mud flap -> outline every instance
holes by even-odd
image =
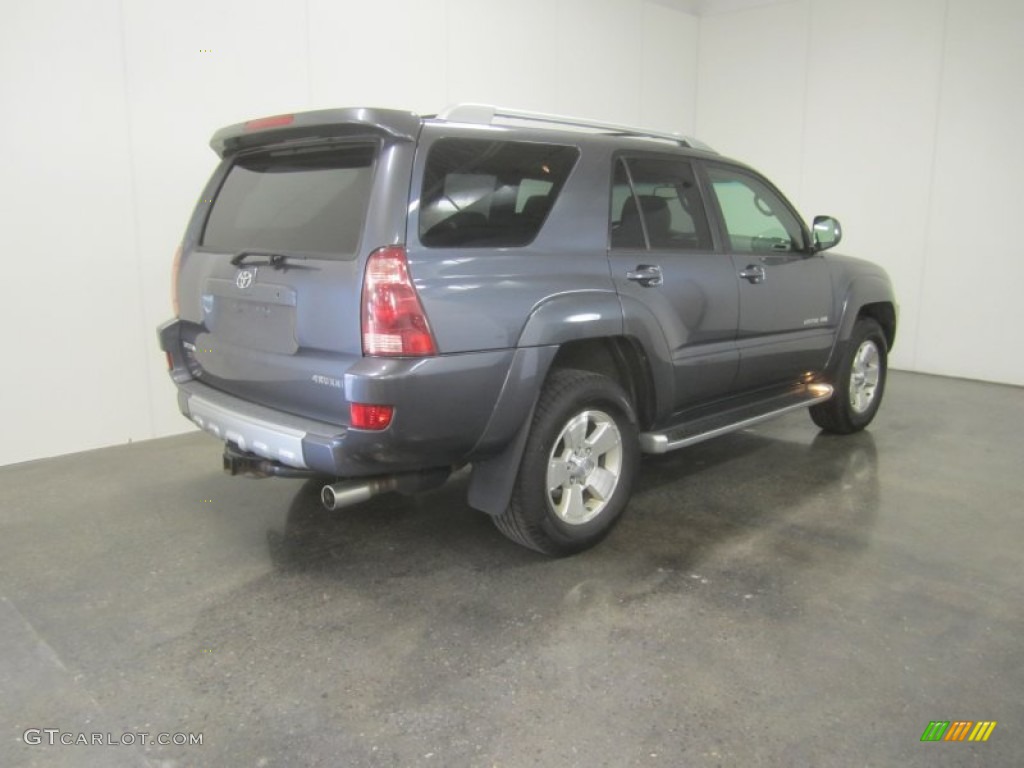
[[[468,502],[471,507],[493,516],[503,513],[509,505],[518,473],[533,417],[533,408],[514,437],[501,452],[492,457],[473,464],[468,493]]]

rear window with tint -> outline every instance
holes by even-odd
[[[358,247],[371,189],[376,149],[374,145],[342,146],[269,151],[245,155],[236,160],[220,189],[208,218],[200,244],[207,249],[233,252],[252,250],[280,253],[305,252],[354,256]]]
[[[528,245],[535,239],[577,160],[578,150],[574,147],[533,143],[468,139],[443,139],[434,144],[428,157],[420,205],[419,235],[422,243],[429,247],[512,247]]]

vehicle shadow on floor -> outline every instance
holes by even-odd
[[[828,551],[859,548],[866,541],[880,502],[876,446],[869,431],[841,438],[823,433],[802,444],[750,432],[741,432],[670,454],[644,457],[623,521],[599,547],[579,557],[600,559],[602,550],[639,558],[663,560],[685,569],[706,550],[729,538],[777,528],[787,534],[774,544],[801,558],[797,545],[801,540]],[[361,562],[399,574],[454,565],[490,570],[538,563],[548,559],[510,542],[498,533],[486,515],[470,508],[465,501],[469,472],[462,472],[440,489],[414,496],[384,494],[357,506],[334,512],[323,509],[319,496],[322,480],[303,483],[289,507],[283,530],[269,529],[267,537],[272,563],[285,570],[354,568]]]

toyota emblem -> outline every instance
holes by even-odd
[[[246,290],[253,284],[254,275],[251,270],[243,270],[238,273],[235,283],[240,290]]]

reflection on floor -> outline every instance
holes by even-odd
[[[894,374],[877,425],[849,439],[820,435],[803,413],[672,454],[646,459],[625,520],[599,548],[574,558],[553,561],[516,547],[465,504],[465,477],[422,497],[383,496],[350,510],[329,514],[318,505],[319,483],[229,478],[219,472],[219,444],[198,434],[0,468],[0,625],[5,644],[0,664],[1,764],[50,766],[197,765],[419,766],[836,765],[1015,764],[1022,741],[1024,666],[1022,602],[1024,390],[908,374]],[[930,720],[999,720],[987,744],[920,743]],[[26,728],[103,735],[104,746],[25,744]],[[142,734],[202,734],[203,745],[105,745]]]

